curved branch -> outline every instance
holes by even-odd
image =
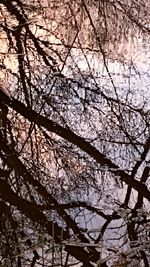
[[[48,233],[49,234],[53,237],[56,243],[60,243],[62,242],[61,237],[63,231],[63,235],[64,239],[68,239],[69,237],[68,233],[56,223],[52,221],[49,221],[45,215],[40,211],[37,205],[19,197],[4,180],[0,180],[0,196],[4,201],[9,203],[13,206],[14,206],[26,216],[31,219],[32,222],[39,223],[41,226],[46,228]],[[74,246],[66,246],[65,250],[74,257],[88,267],[92,267],[93,266],[90,262],[90,253],[86,252],[83,248],[81,248]],[[98,260],[97,258],[96,261]]]
[[[130,175],[129,175],[124,171],[119,169],[119,167],[109,159],[83,138],[79,136],[72,131],[68,128],[63,127],[57,123],[39,114],[33,110],[29,108],[27,108],[24,104],[17,100],[13,98],[12,100],[6,95],[4,95],[4,93],[0,91],[0,96],[3,101],[7,104],[14,110],[25,118],[32,122],[41,127],[41,126],[48,130],[49,131],[54,133],[58,135],[76,146],[86,153],[99,163],[103,165],[107,165],[111,172],[120,177],[120,179],[132,188],[136,190],[141,196],[146,198],[146,199],[150,200],[150,191],[148,190],[146,185],[142,184],[137,180],[133,179],[132,180]]]

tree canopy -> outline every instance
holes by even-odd
[[[81,266],[85,267],[102,266],[149,266],[150,258],[149,246],[150,224],[149,202],[150,198],[149,176],[150,164],[150,109],[149,102],[150,98],[149,87],[149,30],[150,7],[147,1],[135,0],[78,0],[44,0],[31,1],[17,0],[0,0],[0,34],[1,38],[0,59],[0,207],[1,214],[0,223],[1,242],[0,247],[0,254],[1,266],[64,266]]]

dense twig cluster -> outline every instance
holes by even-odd
[[[0,209],[1,213],[0,226],[1,241],[0,248],[0,256],[3,264],[7,266],[68,266],[109,266],[113,264],[128,264],[132,267],[133,261],[142,266],[148,267],[150,258],[149,251],[149,217],[148,204],[150,199],[149,180],[150,143],[149,130],[149,110],[144,89],[139,88],[136,83],[137,79],[142,83],[143,73],[137,71],[135,64],[123,55],[124,51],[119,52],[122,43],[139,35],[144,39],[149,35],[148,20],[149,13],[148,4],[144,1],[101,1],[89,1],[85,0],[77,1],[40,1],[0,0],[0,29],[1,35],[0,68],[2,80],[0,87]],[[120,69],[120,77],[112,67],[116,61]],[[137,98],[139,94],[144,100],[139,103]]]

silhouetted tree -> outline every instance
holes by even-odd
[[[148,26],[149,8],[147,1],[112,1],[108,0],[90,1],[85,0],[77,1],[40,1],[0,0],[0,27],[1,39],[0,62],[1,81],[0,86],[0,229],[1,236],[0,253],[2,264],[9,266],[39,266],[68,266],[72,265],[89,267],[96,266],[108,266],[109,262],[117,264],[121,261],[126,265],[131,266],[135,262],[144,266],[149,266],[149,217],[148,208],[150,197],[149,184],[149,172],[150,150],[148,93],[146,90],[148,73],[146,69],[138,71],[138,64],[131,60],[127,45],[129,41],[134,44],[137,39],[135,50],[141,49],[141,57],[146,57],[142,49],[145,43],[148,47],[147,37],[150,31]]]

